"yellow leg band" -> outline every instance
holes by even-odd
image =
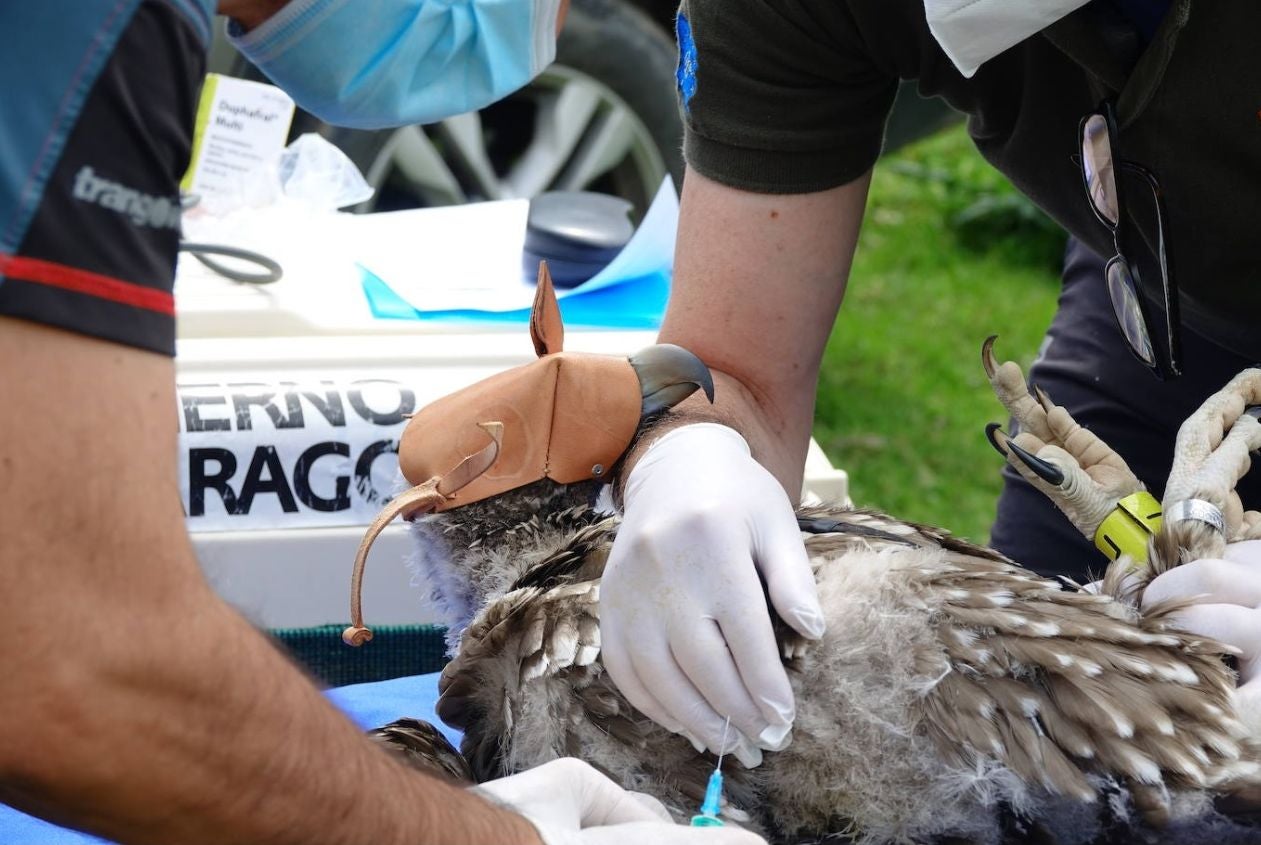
[[[1124,554],[1129,556],[1137,563],[1147,563],[1148,540],[1161,529],[1161,505],[1149,492],[1142,491],[1121,499],[1116,507],[1102,522],[1095,534],[1095,544],[1111,561]]]

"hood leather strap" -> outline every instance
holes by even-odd
[[[351,626],[342,631],[342,639],[347,645],[359,646],[372,640],[372,631],[363,624],[361,595],[363,575],[369,550],[381,531],[400,514],[408,520],[433,511],[446,502],[447,498],[485,472],[497,458],[502,441],[503,424],[497,421],[478,424],[492,440],[484,448],[466,458],[446,474],[434,477],[394,497],[367,529],[358,549],[354,563],[351,586]]]

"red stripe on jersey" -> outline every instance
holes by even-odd
[[[172,316],[176,313],[172,293],[154,289],[108,276],[48,261],[28,257],[0,254],[0,275],[35,283],[56,287]]]

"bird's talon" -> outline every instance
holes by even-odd
[[[990,335],[983,343],[981,358],[983,366],[988,378],[992,381],[995,376],[997,368],[997,362],[993,355],[992,348],[995,341],[998,335]]]
[[[1004,444],[1011,439],[1002,431],[999,423],[990,423],[986,426],[985,431],[987,438],[993,447],[1002,455],[1006,458],[1007,452]]]
[[[1045,411],[1049,412],[1055,407],[1054,403],[1046,392],[1040,387],[1036,385],[1032,385],[1036,397]]]
[[[1053,486],[1060,486],[1065,478],[1064,472],[1054,465],[1036,456],[1017,445],[1014,441],[1008,440],[1007,446],[1035,475]]]

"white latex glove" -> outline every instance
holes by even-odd
[[[1179,627],[1238,649],[1239,693],[1246,697],[1261,696],[1261,539],[1227,544],[1223,559],[1201,559],[1177,567],[1159,576],[1148,586],[1143,598],[1144,607],[1166,600],[1190,600],[1195,603],[1175,614]]]
[[[666,845],[765,845],[764,841],[753,833],[735,828],[695,828],[674,824],[664,806],[649,796],[624,790],[611,780],[584,762],[573,758],[562,758],[515,775],[481,784],[475,791],[520,813],[535,827],[544,845],[639,845],[644,842]]]
[[[630,472],[624,490],[624,518],[604,571],[601,590],[602,663],[619,689],[636,708],[669,730],[686,735],[700,749],[732,752],[749,768],[761,763],[761,749],[780,750],[788,744],[795,711],[792,691],[780,660],[759,572],[774,607],[784,621],[809,639],[821,638],[825,628],[812,571],[790,501],[777,480],[751,457],[747,442],[731,427],[701,422],[671,430],[654,442]],[[731,719],[726,748],[720,748],[727,716]]]

